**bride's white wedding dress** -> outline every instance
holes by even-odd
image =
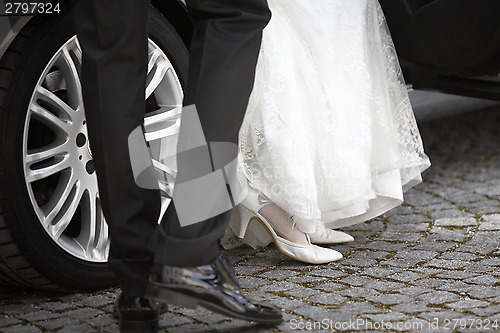
[[[240,132],[239,172],[245,176],[250,186],[258,190],[293,217],[300,230],[311,234],[317,228],[315,221],[321,220],[326,227],[336,228],[362,222],[381,214],[403,202],[403,192],[421,181],[421,172],[431,165],[424,151],[396,54],[381,8],[377,0],[268,0],[272,15],[269,25],[264,30],[260,57],[257,65],[255,84]],[[240,238],[244,232],[234,220],[230,226]],[[263,234],[260,245],[266,245],[271,239]]]

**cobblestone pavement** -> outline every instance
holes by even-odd
[[[259,251],[244,247],[230,251],[242,284],[249,295],[258,300],[265,300],[283,309],[286,321],[277,328],[266,328],[239,321],[234,321],[201,309],[174,308],[162,318],[161,324],[168,332],[274,332],[313,328],[353,331],[432,331],[441,332],[500,331],[500,296],[500,145],[500,110],[491,109],[434,121],[421,126],[425,147],[434,165],[424,175],[424,182],[407,193],[404,205],[373,221],[346,228],[355,238],[354,243],[332,247],[345,254],[345,259],[328,265],[307,265],[285,258],[272,246]],[[112,289],[89,294],[72,294],[62,295],[2,288],[0,306],[0,332],[38,332],[42,331],[73,332],[117,332],[117,325],[110,312],[118,291]]]

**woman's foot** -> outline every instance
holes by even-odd
[[[242,222],[245,230],[244,235],[244,239],[251,238],[255,238],[259,233],[258,229],[263,227],[270,234],[278,249],[283,253],[293,258],[304,262],[317,264],[330,262],[338,260],[342,258],[342,254],[337,251],[330,249],[321,247],[311,244],[308,236],[295,227],[293,220],[288,214],[264,196],[252,189],[249,189],[249,194],[240,205]]]
[[[298,244],[307,245],[310,243],[307,238],[306,234],[297,229],[294,224],[292,217],[287,213],[267,198],[259,194],[258,199],[260,204],[266,204],[258,211],[269,223],[277,234],[281,237],[287,240]]]

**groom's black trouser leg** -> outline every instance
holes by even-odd
[[[133,296],[143,296],[153,258],[158,263],[182,266],[202,265],[212,262],[218,254],[217,241],[226,228],[227,222],[222,218],[213,218],[182,229],[172,204],[159,228],[156,224],[160,206],[159,192],[138,187],[134,180],[128,149],[128,135],[142,123],[145,109],[144,96],[147,66],[147,14],[149,2],[141,0],[80,0],[74,11],[75,26],[83,51],[82,79],[88,130],[98,179],[101,202],[109,226],[111,242],[109,262],[118,279],[124,293]],[[196,104],[207,141],[224,141],[235,142],[253,84],[254,72],[261,40],[261,31],[270,17],[266,0],[187,0],[196,27],[191,49],[189,79],[184,105]],[[181,158],[178,162],[179,170],[190,168],[190,160]]]
[[[237,143],[238,134],[253,86],[256,66],[262,38],[262,30],[271,18],[266,0],[187,0],[188,9],[195,24],[195,29],[190,51],[190,63],[188,85],[185,94],[184,106],[196,105],[205,137],[207,142],[228,142]],[[174,207],[170,206],[165,215],[160,229],[157,235],[159,244],[154,262],[180,266],[196,266],[206,264],[214,261],[219,252],[217,241],[224,233],[228,223],[229,214],[224,214],[193,225],[181,227]],[[179,178],[192,178],[196,176],[196,164],[197,156],[178,155]],[[180,142],[187,132],[181,132]],[[176,251],[182,255],[172,256]]]
[[[149,237],[156,229],[160,206],[160,191],[146,190],[137,186],[133,177],[128,148],[128,137],[132,131],[143,123],[145,107],[145,89],[147,69],[147,23],[149,2],[142,0],[79,0],[73,11],[74,25],[83,51],[82,68],[82,85],[89,138],[97,174],[101,204],[109,227],[111,241],[109,259],[109,266],[115,273],[124,292],[132,296],[143,296],[154,254],[147,247]]]

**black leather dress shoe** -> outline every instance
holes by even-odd
[[[282,321],[281,312],[276,308],[250,302],[242,295],[240,287],[236,280],[232,265],[228,261],[223,252],[212,265],[192,267],[156,266],[153,270],[145,297],[150,299],[169,304],[190,307],[201,306],[212,311],[226,315],[230,317],[272,325],[279,325]]]
[[[129,297],[121,294],[118,299],[114,304],[113,315],[119,319],[119,328],[121,333],[130,333],[134,332],[141,333],[148,333],[152,332],[156,333],[158,330],[158,322],[161,309],[158,303],[141,297]]]

